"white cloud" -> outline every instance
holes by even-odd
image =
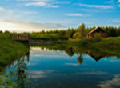
[[[117,1],[120,2],[120,0]]]
[[[37,2],[42,2],[46,1],[45,2],[50,0],[16,0],[19,1],[27,1],[25,2],[30,1],[37,1],[35,2],[39,1]]]
[[[113,19],[113,22],[118,23],[120,23],[120,19],[119,18],[117,19]]]
[[[26,6],[38,6],[45,7],[58,8],[60,6],[56,5],[53,5],[46,2],[29,2],[24,5]]]
[[[91,15],[87,14],[83,14],[78,13],[74,14],[66,14],[67,16],[80,17],[87,17]]]
[[[61,2],[56,2],[53,0],[17,0],[17,1],[21,2],[19,1],[24,2],[24,6],[36,6],[45,7],[58,8],[60,6],[56,5],[54,4],[56,4],[60,3],[58,4],[62,3],[60,4],[66,4]],[[69,2],[65,3],[68,4],[68,3]]]
[[[83,14],[67,14],[67,16],[83,16]]]
[[[37,32],[43,30],[51,30],[60,29],[64,29],[64,25],[63,27],[61,23],[61,25],[52,23],[46,23],[36,22],[38,23],[34,22],[20,22],[12,21],[8,20],[0,19],[0,23],[1,27],[0,25],[0,30],[4,30],[2,31],[7,30],[14,32],[30,32],[34,31]]]
[[[38,6],[45,7],[58,8],[59,6],[58,5],[54,5],[44,1],[45,2],[29,2],[24,5],[27,6]]]
[[[46,2],[28,2],[30,3],[26,3],[25,6],[46,6],[47,5]]]
[[[13,14],[13,11],[11,10],[6,9],[2,7],[0,7],[0,18],[11,18]]]
[[[79,3],[79,6],[88,7],[93,8],[106,9],[110,9],[115,8],[113,6],[109,6],[101,5],[91,5]]]
[[[5,9],[1,7],[0,6],[0,11],[3,11]]]
[[[26,11],[22,13],[28,15],[33,14],[38,14],[38,12],[30,11]]]
[[[48,4],[46,7],[58,8],[60,6],[56,5],[52,5]]]

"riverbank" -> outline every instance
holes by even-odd
[[[119,46],[120,48],[120,40],[119,42],[120,38],[120,37],[111,37],[107,38],[88,38],[90,39],[86,38],[76,39],[72,39],[72,38],[68,40],[60,40],[56,41],[44,40],[31,40],[35,42],[31,42],[30,41],[31,45],[36,45],[34,44],[39,45],[43,46],[42,45],[44,46],[47,45],[47,46],[52,45],[58,45],[73,46],[78,46],[84,48],[82,49],[86,48],[93,49],[97,48],[104,49],[119,50],[120,50]]]
[[[120,49],[120,37],[117,37],[115,38],[98,39],[88,39],[76,40],[72,40],[61,42],[61,45],[60,43],[52,45],[44,46],[44,45],[39,47],[41,47],[41,49],[54,50],[56,50],[65,51],[70,57],[74,55],[74,53],[78,54],[79,55],[84,54],[88,54],[92,57],[96,59],[96,62],[99,58],[108,57],[115,57],[120,58],[120,53],[119,55]],[[38,48],[39,46],[39,45],[37,46]]]
[[[7,34],[0,34],[0,70],[1,70],[3,66],[7,66],[8,65],[16,59],[20,58],[25,54],[28,49],[29,48],[25,45],[19,42],[18,42],[11,40],[9,35]]]
[[[85,38],[81,39],[72,39],[65,41],[60,41],[53,43],[52,41],[51,45],[42,45],[43,47],[47,47],[51,49],[61,50],[68,49],[69,51],[69,48],[77,47],[78,48],[74,48],[74,51],[77,53],[87,53],[85,52],[90,51],[92,52],[96,55],[100,53],[101,52],[105,53],[109,56],[115,56],[120,57],[119,53],[120,51],[120,37],[112,37],[108,38],[97,38],[85,39],[87,38],[83,39]],[[39,44],[35,44],[38,45],[39,47]]]
[[[120,37],[112,37],[108,38],[94,38],[88,39],[84,38],[86,39],[74,40],[72,39],[66,42],[64,42],[64,45],[71,46],[78,46],[80,49],[81,47],[81,49],[83,52],[89,50],[94,51],[94,53],[97,52],[104,52],[110,55],[115,55],[119,57],[120,57],[119,53],[120,51]]]

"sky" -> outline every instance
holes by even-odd
[[[71,27],[76,27],[82,23],[85,23],[87,27],[94,26],[119,26],[120,24],[120,0],[0,0],[0,30],[4,30],[19,31],[38,31],[42,30],[59,29],[65,29]]]

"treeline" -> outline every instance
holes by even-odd
[[[49,40],[55,41],[54,40],[56,41],[57,40],[62,40],[75,39],[79,39],[87,37],[86,36],[90,31],[95,29],[96,27],[95,26],[91,27],[86,27],[84,23],[83,23],[77,28],[69,28],[66,30],[49,30],[47,31],[43,30],[39,32],[34,32],[30,33],[30,38],[33,39]],[[116,37],[120,36],[120,25],[119,27],[113,26],[101,26],[102,29],[107,33],[108,37]],[[6,34],[7,34],[11,33],[8,31],[3,32]]]
[[[77,28],[70,28],[66,30],[51,30],[47,31],[43,30],[40,32],[32,32],[31,34],[31,38],[44,38],[42,39],[47,38],[49,38],[57,40],[58,39],[67,39],[71,38],[76,39],[85,38],[86,36],[90,31],[95,29],[95,26],[91,27],[86,27],[84,23],[83,23]],[[101,26],[102,29],[107,33],[109,37],[115,37],[120,36],[120,25],[119,27],[113,26]]]

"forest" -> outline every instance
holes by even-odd
[[[84,23],[83,23],[77,28],[69,28],[66,30],[51,30],[47,31],[43,30],[39,32],[34,32],[30,33],[30,38],[33,39],[49,40],[55,40],[53,41],[58,40],[62,40],[75,39],[79,39],[86,38],[86,36],[90,31],[95,29],[96,27],[95,26],[91,27],[86,27]],[[103,30],[107,33],[108,37],[116,37],[120,36],[120,25],[119,27],[113,26],[102,26],[99,28],[103,28],[101,29]]]

